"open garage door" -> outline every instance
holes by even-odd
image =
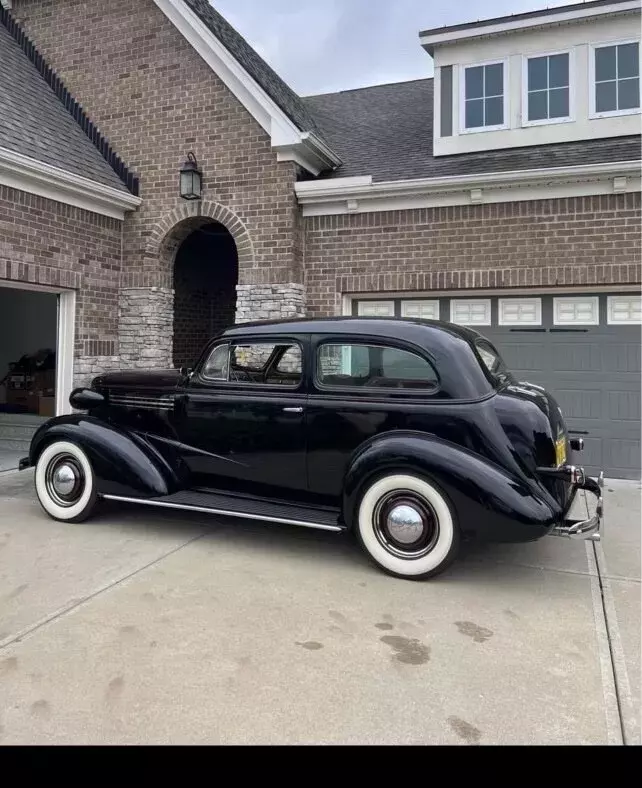
[[[0,286],[0,472],[16,468],[19,459],[27,453],[32,434],[42,422],[56,413],[58,358],[58,294]]]

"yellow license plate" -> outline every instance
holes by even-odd
[[[556,463],[558,467],[566,463],[566,438],[562,437],[557,440],[555,444],[556,459]]]

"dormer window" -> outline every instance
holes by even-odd
[[[505,61],[499,61],[462,67],[460,79],[461,83],[461,129],[462,133],[503,129],[507,128],[507,65]]]
[[[638,113],[640,109],[640,64],[639,41],[629,41],[603,45],[593,45],[590,63],[592,77],[590,89],[591,103],[591,118]]]
[[[523,125],[530,125],[561,122],[571,120],[570,71],[570,53],[565,52],[525,57],[524,59],[525,66],[523,74]]]

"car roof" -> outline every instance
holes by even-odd
[[[223,332],[222,336],[233,337],[254,336],[262,334],[285,334],[293,336],[306,334],[361,335],[382,338],[398,338],[416,342],[427,341],[448,344],[454,338],[462,339],[471,344],[481,335],[473,329],[443,321],[409,318],[385,317],[352,317],[346,316],[313,319],[307,318],[299,318],[284,320],[251,322],[234,325]]]

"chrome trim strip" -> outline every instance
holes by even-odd
[[[178,510],[191,511],[209,514],[216,514],[233,517],[305,527],[334,532],[340,532],[345,530],[339,526],[333,526],[320,524],[285,518],[281,518],[268,516],[262,516],[240,512],[234,512],[222,509],[176,504],[154,500],[140,499],[128,497],[111,495],[101,495],[100,497],[106,500],[110,500],[128,503],[134,503]]]

